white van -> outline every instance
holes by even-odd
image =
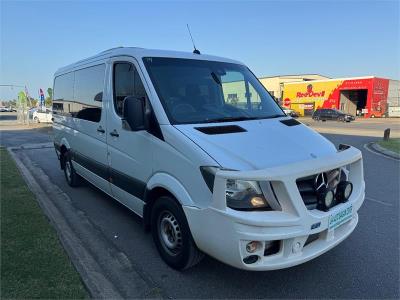
[[[142,217],[146,228],[151,229],[155,244],[163,260],[174,269],[185,269],[197,263],[205,253],[231,266],[249,270],[272,270],[294,266],[312,259],[331,249],[349,236],[358,223],[358,211],[364,200],[365,188],[361,151],[342,144],[337,150],[332,143],[308,127],[285,115],[250,70],[242,63],[229,59],[201,54],[131,48],[116,48],[60,69],[55,73],[53,114],[54,122],[54,145],[68,184],[76,187],[82,177]]]

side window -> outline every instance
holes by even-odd
[[[63,75],[57,76],[54,81],[53,104],[53,112],[56,114],[67,115],[69,114],[68,105],[69,104],[73,103],[73,93],[74,75],[74,71]]]
[[[73,117],[94,122],[99,122],[101,118],[102,100],[104,83],[105,69],[105,64],[95,66],[79,70],[75,72],[74,95],[74,103],[70,107],[70,112]]]
[[[130,63],[126,62],[122,62],[114,64],[113,77],[113,90],[114,106],[116,113],[120,116],[122,116],[123,102],[126,97],[130,96],[134,96],[139,98],[146,97],[145,89],[138,73],[134,65]]]

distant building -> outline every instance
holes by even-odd
[[[318,74],[301,74],[297,75],[285,75],[273,76],[263,77],[259,78],[260,81],[266,88],[275,99],[280,103],[282,102],[283,87],[285,83],[292,82],[306,81],[326,79],[330,79],[331,78]]]
[[[314,80],[307,82],[301,81],[284,83],[282,102],[283,106],[297,111],[301,116],[310,115],[317,109],[322,108],[334,108],[351,114],[368,118],[378,117],[395,116],[396,112],[400,109],[399,90],[399,81],[371,76],[365,77],[340,78],[330,79]]]

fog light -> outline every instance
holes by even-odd
[[[324,211],[328,211],[330,207],[332,207],[334,203],[334,194],[333,190],[329,189],[325,189],[327,190],[321,191],[318,195],[318,204],[317,208]]]
[[[246,251],[249,253],[253,253],[257,250],[259,243],[260,242],[254,241],[250,242],[246,245]]]
[[[256,255],[252,255],[245,257],[243,260],[244,263],[247,264],[252,264],[258,261],[259,257]]]
[[[336,198],[338,202],[344,202],[348,201],[349,197],[350,197],[353,190],[353,185],[351,182],[347,181],[343,181],[338,184],[336,194]]]
[[[334,199],[334,194],[332,190],[328,190],[325,195],[324,202],[325,206],[329,208],[332,204]]]

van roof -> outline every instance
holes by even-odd
[[[116,47],[103,51],[98,54],[82,60],[78,61],[74,63],[60,68],[56,71],[55,76],[60,74],[69,72],[75,69],[99,60],[110,58],[116,56],[131,56],[136,58],[151,57],[161,57],[180,58],[202,60],[218,61],[231,63],[244,64],[240,62],[235,60],[216,56],[201,54],[195,54],[191,52],[186,52],[163,50],[152,49],[148,49],[136,47]]]

